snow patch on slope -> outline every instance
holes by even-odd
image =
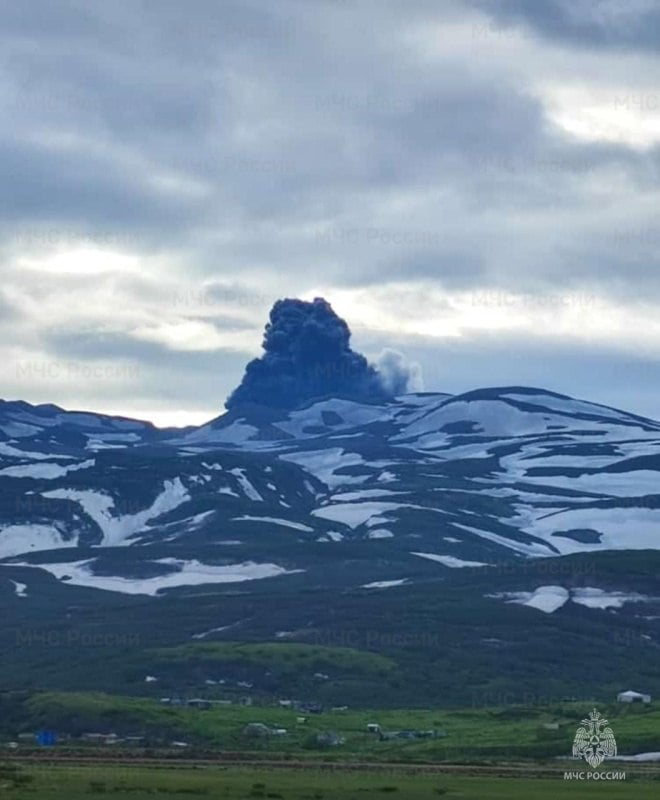
[[[26,451],[16,448],[9,444],[2,442],[0,445],[0,455],[16,458],[29,458],[33,460],[47,460],[53,458],[53,453],[49,454],[40,452]],[[70,458],[74,458],[71,456],[58,455],[56,456],[61,459]]]
[[[447,567],[453,568],[480,567],[489,566],[486,562],[469,561],[447,555],[440,555],[428,553],[417,552],[413,552],[410,554],[440,563]]]
[[[114,507],[114,499],[106,494],[89,490],[58,489],[43,493],[44,497],[56,499],[67,499],[79,503],[87,515],[96,522],[103,534],[102,546],[107,547],[125,545],[131,537],[151,520],[176,508],[191,498],[178,477],[173,480],[164,482],[163,491],[156,498],[150,507],[137,513],[114,517],[110,512]]]
[[[406,583],[408,579],[406,578],[402,579],[377,581],[376,581],[362,585],[362,588],[387,588],[402,585]]]
[[[312,515],[333,521],[342,523],[353,529],[365,524],[371,519],[389,511],[401,508],[401,504],[384,502],[365,502],[361,503],[339,503],[318,508],[311,511]]]
[[[263,498],[245,475],[245,469],[236,467],[228,471],[236,477],[245,495],[250,499],[254,501],[263,502]]]
[[[643,602],[648,599],[641,594],[611,591],[607,591],[593,587],[584,587],[572,590],[571,595],[572,602],[591,608],[599,609],[616,608],[621,608],[625,603],[634,602]]]
[[[278,457],[283,460],[290,461],[298,465],[321,481],[331,489],[342,485],[360,483],[364,482],[368,476],[344,475],[336,475],[337,470],[352,466],[364,465],[365,461],[360,454],[345,451],[341,448],[326,448],[328,449],[283,454]]]
[[[211,424],[205,425],[194,431],[186,435],[183,440],[188,444],[220,444],[239,445],[247,443],[259,433],[257,428],[246,423],[244,419],[239,419],[224,427],[215,427]]]
[[[253,521],[266,522],[292,528],[300,531],[309,532],[315,531],[312,527],[299,523],[279,518],[271,517],[265,517],[248,515],[244,515],[239,517],[234,517],[232,521]]]
[[[60,465],[56,463],[42,461],[36,464],[25,464],[6,467],[0,470],[0,476],[19,478],[46,479],[55,479],[63,476],[70,472],[89,468],[94,466],[95,462],[93,459],[74,464],[68,465]]]
[[[316,403],[307,408],[291,412],[287,421],[279,421],[273,425],[298,439],[302,439],[318,435],[314,433],[308,433],[305,429],[313,429],[321,426],[330,427],[333,431],[346,430],[356,427],[361,427],[377,421],[390,419],[393,415],[393,410],[379,406],[363,404],[352,401],[333,398]],[[324,421],[323,412],[332,414],[337,416],[337,422],[330,425]]]
[[[541,611],[545,613],[552,613],[563,606],[569,600],[569,591],[561,586],[550,585],[548,586],[542,586],[531,592],[522,592],[500,593],[489,597],[506,598],[508,602],[524,605]]]
[[[546,613],[552,613],[569,601],[593,609],[621,608],[625,603],[647,602],[650,598],[636,593],[627,592],[607,591],[593,587],[583,587],[570,590],[560,586],[542,586],[533,591],[509,592],[503,592],[486,596],[499,599],[504,599],[508,602],[525,605],[542,611]]]
[[[7,558],[32,552],[77,546],[77,535],[68,541],[64,539],[60,530],[53,526],[38,524],[28,525],[10,525],[0,529],[0,558]]]
[[[147,578],[126,578],[118,576],[95,575],[92,569],[95,559],[66,563],[30,564],[20,564],[20,566],[46,570],[64,583],[126,594],[135,594],[155,596],[165,589],[188,586],[216,583],[231,583],[262,579],[300,572],[300,570],[289,570],[272,563],[257,563],[250,561],[227,566],[215,566],[202,563],[197,560],[184,560],[172,558],[162,558],[151,563],[176,567],[176,571],[164,575]]]
[[[11,581],[15,588],[15,594],[19,597],[23,598],[27,597],[27,585],[16,581]]]
[[[525,531],[550,543],[562,554],[595,550],[623,550],[656,549],[660,548],[660,509],[637,507],[615,507],[613,508],[586,508],[566,509],[548,516],[549,509],[545,509],[546,516],[528,522]],[[601,533],[599,544],[586,544],[553,534],[576,529],[589,529]]]

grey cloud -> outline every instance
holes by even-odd
[[[533,386],[551,390],[648,416],[656,419],[660,417],[660,369],[656,359],[641,354],[637,357],[597,342],[588,344],[570,339],[560,340],[540,334],[523,337],[508,333],[495,336],[483,333],[457,339],[433,340],[416,337],[399,337],[398,345],[408,357],[421,365],[426,388],[455,394],[486,386]],[[368,348],[368,352],[375,352],[387,342],[383,337],[363,332],[358,346]]]
[[[544,36],[578,46],[657,51],[660,47],[660,10],[655,2],[647,0],[542,0],[476,0],[473,5],[492,15],[502,27],[521,24]]]
[[[167,390],[179,405],[218,404],[239,381],[246,357],[224,350],[208,353],[174,352],[162,345],[139,341],[107,324],[112,308],[168,323],[188,319],[245,335],[246,350],[254,351],[269,307],[276,297],[332,289],[353,290],[407,280],[413,292],[430,285],[439,290],[581,291],[599,293],[616,305],[655,297],[659,287],[654,197],[658,186],[660,149],[579,141],[550,124],[537,85],[550,78],[543,57],[552,42],[566,46],[562,56],[578,81],[587,62],[599,58],[596,85],[606,85],[611,48],[647,54],[656,46],[658,10],[650,3],[522,2],[465,3],[424,0],[358,3],[288,0],[273,5],[257,0],[197,1],[191,10],[172,0],[99,4],[37,0],[28,7],[2,1],[0,108],[6,121],[0,139],[3,281],[9,303],[23,297],[27,309],[64,296],[57,322],[47,322],[34,310],[19,320],[21,342],[36,342],[50,357],[76,360],[127,359],[141,366],[130,392],[146,401]],[[465,346],[427,341],[418,357],[400,335],[377,345],[397,347],[423,365],[427,388],[444,389],[445,375],[433,367],[445,355],[470,387],[513,379],[546,385],[537,363],[547,361],[558,389],[586,396],[625,374],[635,406],[635,368],[576,342],[552,355],[553,342],[530,349],[495,332]],[[133,272],[104,275],[27,274],[14,266],[20,256],[83,244],[104,233],[112,239],[98,246],[132,252],[140,262]],[[495,31],[534,30],[523,46],[488,50],[445,26],[487,24],[490,13]],[[79,310],[98,313],[98,325],[77,319]],[[419,41],[420,30],[434,40],[432,56]],[[84,300],[96,291],[106,299],[95,308]],[[631,62],[629,80],[642,79],[642,68]],[[93,406],[95,388],[87,381],[84,398]],[[162,282],[153,273],[162,262]]]
[[[359,285],[378,285],[390,281],[407,281],[413,279],[435,280],[439,285],[448,290],[468,287],[485,274],[482,256],[472,252],[467,244],[463,252],[448,250],[439,243],[436,248],[406,248],[401,253],[396,253],[396,245],[391,243],[398,237],[405,238],[406,234],[392,228],[377,232],[382,239],[382,244],[378,249],[380,258],[366,265],[359,275],[347,276],[347,282]],[[348,264],[354,263],[356,259],[347,259]]]
[[[116,331],[107,333],[92,330],[60,333],[56,331],[49,332],[45,338],[44,343],[48,350],[54,357],[87,360],[111,359],[120,361],[133,362],[146,366],[153,365],[163,369],[170,368],[175,372],[194,373],[201,370],[211,372],[222,369],[221,362],[226,358],[231,362],[240,365],[244,364],[254,342],[246,335],[246,351],[242,353],[235,353],[229,350],[174,350],[157,342],[141,340],[125,332]]]
[[[0,326],[5,327],[8,322],[12,324],[22,316],[16,305],[7,297],[5,295],[2,289],[0,287]]]
[[[182,199],[174,200],[148,189],[138,176],[113,170],[111,164],[83,154],[51,152],[23,143],[0,143],[0,163],[3,173],[3,180],[0,186],[0,203],[4,211],[4,230],[14,239],[30,232],[57,230],[65,237],[69,231],[86,232],[95,231],[108,232],[118,238],[136,230],[141,237],[145,227],[159,229],[159,237],[167,235],[168,225],[180,224],[185,217],[192,220],[192,211]]]

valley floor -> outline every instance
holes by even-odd
[[[626,780],[565,780],[562,766],[526,767],[518,773],[492,765],[484,775],[484,768],[454,768],[446,766],[440,774],[427,774],[402,767],[394,767],[377,772],[341,769],[341,765],[333,765],[333,769],[268,769],[254,765],[239,767],[161,765],[148,767],[125,764],[48,766],[37,765],[5,766],[0,765],[0,790],[10,800],[30,800],[35,797],[45,800],[79,800],[109,793],[117,800],[130,797],[134,800],[143,800],[157,796],[181,800],[192,797],[227,798],[233,800],[245,798],[268,798],[284,800],[366,800],[391,796],[415,800],[443,797],[467,800],[530,798],[535,800],[554,799],[558,793],[567,798],[627,798],[633,796],[638,800],[656,799],[659,773],[626,769]]]

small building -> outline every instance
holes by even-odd
[[[211,703],[208,699],[194,698],[187,701],[187,706],[193,708],[201,710],[209,710],[211,707]]]
[[[107,734],[103,733],[83,733],[80,737],[82,741],[94,744],[98,744],[111,745],[116,744],[122,741],[118,735],[114,733]]]
[[[418,733],[413,730],[403,730],[397,732],[397,738],[410,740],[418,738]]]
[[[270,736],[270,728],[263,723],[253,722],[254,723],[249,723],[242,729],[243,736],[250,738],[264,738]]]
[[[298,705],[298,710],[309,713],[319,714],[323,712],[323,707],[321,703],[313,701],[315,702],[303,702]]]
[[[398,731],[385,732],[381,731],[379,733],[379,741],[388,741],[396,739],[400,736]]]
[[[107,734],[99,733],[83,733],[80,737],[82,741],[93,743],[101,743],[105,738]]]
[[[345,738],[332,731],[328,731],[317,734],[315,741],[318,747],[335,747],[343,745],[345,742]]]
[[[406,729],[408,730],[390,731],[386,731],[378,730],[378,736],[380,741],[389,741],[397,739],[402,740],[429,739],[435,739],[444,738],[447,734],[442,730],[433,729],[429,730],[416,730]]]
[[[35,736],[37,743],[41,746],[52,746],[57,743],[57,739],[56,734],[52,731],[48,730],[44,730],[38,732]]]
[[[183,705],[183,700],[177,696],[171,697],[164,697],[160,698],[160,703],[166,705],[179,706]]]
[[[416,737],[423,739],[433,739],[442,738],[444,732],[433,729],[428,730],[416,731]]]
[[[370,733],[380,733],[381,729],[380,725],[376,723],[368,723],[367,726],[367,731]]]
[[[632,703],[638,702],[646,704],[651,703],[651,695],[637,692],[635,691],[630,690],[619,693],[617,696],[617,702]]]

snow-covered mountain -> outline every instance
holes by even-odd
[[[198,428],[158,430],[147,423],[21,403],[0,403],[0,603],[0,648],[11,655],[0,669],[0,679],[9,684],[144,692],[144,675],[164,675],[159,647],[209,647],[232,641],[309,644],[381,652],[397,664],[397,677],[365,683],[325,681],[323,690],[330,703],[429,703],[429,690],[438,702],[477,703],[511,698],[585,696],[596,684],[610,695],[629,684],[660,692],[660,680],[646,669],[660,650],[660,422],[533,388],[484,389],[457,396],[413,393],[380,405],[330,398],[290,412],[245,404]],[[197,695],[219,676],[213,663],[203,667],[183,661],[169,677],[172,691],[184,685]],[[231,674],[237,687],[248,681],[261,693],[285,691],[270,671],[243,665]],[[322,692],[310,676],[309,697]],[[581,664],[590,663],[588,688]]]
[[[252,405],[226,414],[199,428],[159,430],[144,422],[16,402],[0,403],[0,558],[5,565],[30,564],[38,553],[42,569],[73,584],[129,591],[126,574],[94,576],[103,549],[141,546],[132,558],[138,563],[150,547],[158,547],[161,558],[141,562],[152,582],[145,584],[145,594],[172,586],[283,576],[311,569],[280,547],[281,563],[272,562],[269,544],[320,542],[337,549],[355,541],[378,542],[380,554],[389,541],[395,581],[411,561],[422,559],[442,569],[593,551],[660,549],[660,422],[539,389],[510,387],[475,391],[457,396],[430,393],[407,395],[380,406],[330,398],[289,413]],[[192,552],[203,546],[208,563],[175,557],[183,547]],[[243,560],[233,563],[226,554],[242,544]],[[365,585],[381,575],[363,575]]]

